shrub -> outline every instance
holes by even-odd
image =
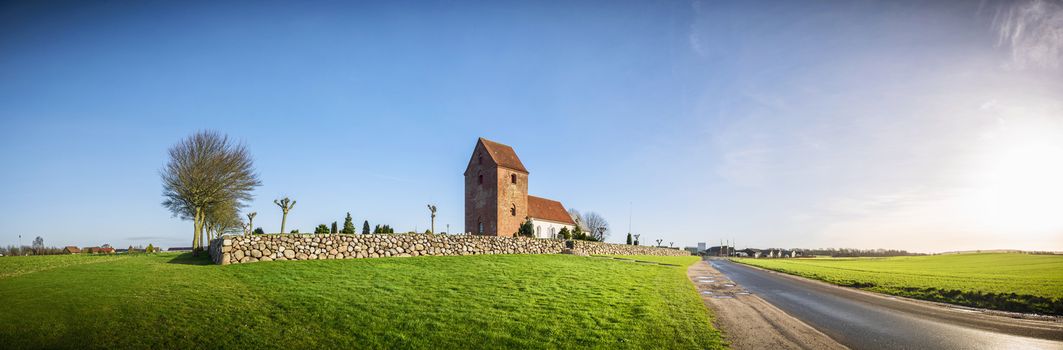
[[[253,234],[261,235],[265,234],[265,232],[260,226],[253,231]]]
[[[363,234],[369,234],[373,231],[370,230],[370,226],[367,220],[366,219],[363,223]],[[375,233],[374,231],[373,233]]]
[[[331,225],[331,228],[330,233],[334,234],[337,233],[338,233],[338,227],[337,222],[334,221]]]
[[[535,232],[534,231],[534,227],[530,219],[531,218],[526,218],[526,220],[519,228],[516,234],[517,236],[530,237],[534,237]]]
[[[569,240],[572,239],[572,235],[570,231],[569,232],[568,227],[564,227],[558,232],[559,237],[565,240]]]
[[[357,232],[356,231],[351,214],[348,212],[345,218],[342,231],[341,232],[345,234],[354,234]]]
[[[319,224],[315,229],[314,233],[316,234],[320,234],[329,233],[330,231],[329,227],[324,224]]]
[[[298,229],[294,229],[289,232],[293,234],[298,234],[299,232],[299,230]]]

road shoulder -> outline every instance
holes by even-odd
[[[703,260],[690,266],[687,271],[687,276],[696,286],[705,306],[713,310],[716,316],[716,326],[724,332],[726,338],[733,349],[846,349],[846,347],[820,332],[791,316],[755,295],[743,289]]]

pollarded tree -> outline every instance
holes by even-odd
[[[366,219],[363,223],[363,229],[362,233],[365,234],[375,233],[370,230],[370,226],[367,220]]]
[[[355,234],[355,228],[351,214],[348,212],[345,218],[342,231],[341,232],[345,234]]]
[[[194,222],[193,249],[196,254],[203,249],[202,242],[204,226],[208,209],[223,203],[233,203],[240,205],[253,199],[252,191],[261,184],[254,170],[252,158],[244,145],[231,142],[228,137],[212,131],[201,131],[179,142],[169,149],[169,161],[161,172],[165,199],[162,205],[171,211],[173,215]]]
[[[281,228],[280,232],[283,233],[285,228],[286,221],[286,217],[291,209],[295,207],[296,201],[290,200],[287,196],[282,199],[278,199],[273,202],[282,209],[282,221]]]
[[[246,214],[248,218],[247,227],[247,234],[251,234],[252,232],[253,224],[253,220],[256,215],[257,217],[257,212],[251,212]]]
[[[431,224],[430,233],[434,233],[435,232],[434,228],[434,224],[436,216],[437,208],[436,206],[432,204],[427,204],[429,211],[430,209],[431,217]]]

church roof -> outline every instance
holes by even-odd
[[[485,139],[481,137],[478,142],[482,143],[490,156],[497,165],[526,173],[529,173],[516,154],[512,147],[499,143]]]
[[[575,223],[564,207],[560,202],[548,199],[528,195],[528,216],[534,219],[540,219],[563,223],[571,225],[575,225]]]

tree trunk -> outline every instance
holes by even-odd
[[[196,208],[196,211],[194,219],[194,232],[192,245],[194,257],[198,255],[198,249],[196,249],[200,247],[200,239],[202,231],[203,221],[202,208]]]
[[[282,214],[282,221],[280,233],[286,233],[285,228],[286,221],[287,211],[284,211]]]

